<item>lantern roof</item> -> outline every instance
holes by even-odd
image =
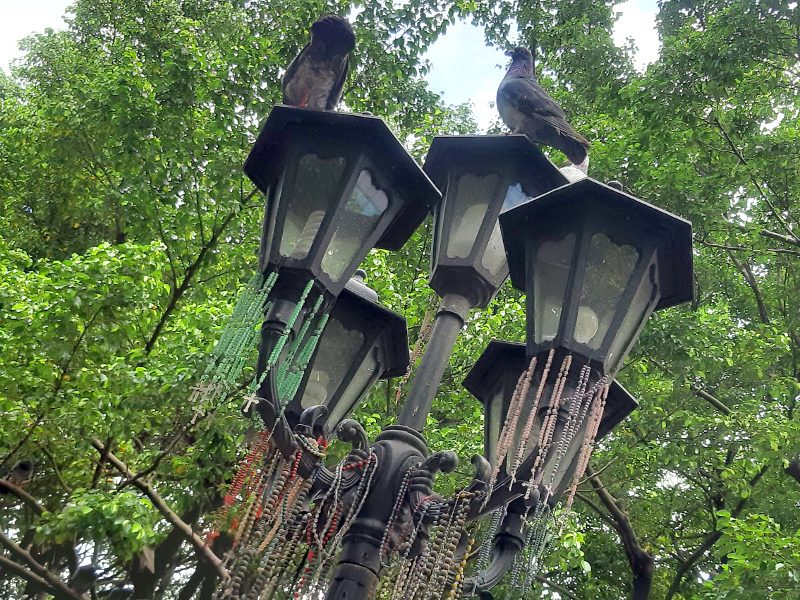
[[[440,189],[445,184],[449,168],[471,157],[480,158],[488,156],[499,158],[502,162],[519,161],[526,169],[526,175],[535,179],[538,187],[549,189],[567,184],[568,180],[548,157],[525,134],[514,134],[510,135],[439,135],[434,138],[424,164],[423,169]]]
[[[527,231],[533,221],[541,219],[547,223],[574,222],[577,215],[582,215],[590,211],[600,211],[612,213],[620,228],[631,230],[654,229],[660,230],[665,234],[659,244],[658,265],[661,282],[661,297],[656,310],[673,306],[693,299],[693,288],[692,227],[690,221],[588,177],[542,195],[502,212],[499,217],[507,256],[512,284],[517,289],[525,290],[525,250]]]
[[[244,172],[264,193],[285,167],[283,157],[286,146],[294,140],[309,134],[327,137],[340,144],[357,145],[388,173],[405,199],[404,207],[378,241],[374,247],[390,250],[400,249],[441,199],[441,194],[425,173],[403,147],[401,143],[381,118],[373,115],[314,110],[278,104],[272,110],[244,164]]]

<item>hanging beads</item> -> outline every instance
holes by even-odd
[[[566,381],[568,372],[571,365],[572,355],[567,355],[564,359],[558,374],[551,394],[550,403],[540,431],[540,435],[537,444],[539,450],[533,466],[531,470],[531,478],[537,485],[541,480],[542,473],[536,471],[544,460],[547,454],[558,417],[558,409],[561,403],[561,397]],[[532,488],[528,487],[525,495],[525,499],[529,499]]]
[[[479,576],[483,574],[488,566],[494,537],[498,529],[503,516],[504,508],[499,508],[491,514],[490,526],[484,535],[478,556],[477,563],[475,567],[475,571]]]
[[[598,390],[594,399],[592,411],[587,428],[585,437],[580,452],[579,457],[568,498],[565,504],[565,509],[569,510],[572,506],[578,485],[586,470],[604,410],[609,389],[609,385],[605,385]]]
[[[390,566],[390,560],[384,560],[388,553],[388,548],[391,538],[391,534],[394,528],[396,520],[406,496],[410,477],[417,466],[412,466],[406,472],[399,489],[390,515],[389,520],[382,537],[379,548],[379,553],[381,564],[384,568]]]
[[[503,427],[500,434],[495,452],[496,460],[487,489],[483,504],[484,508],[491,497],[494,486],[501,470],[506,455],[513,442],[517,424],[536,364],[535,356],[531,361],[527,370],[521,373],[512,397]]]
[[[520,439],[515,459],[511,471],[513,479],[516,480],[516,473],[525,455],[529,439],[531,435],[538,414],[540,401],[546,384],[555,354],[555,350],[551,349],[542,373],[533,405],[530,411]]]

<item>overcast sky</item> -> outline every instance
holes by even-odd
[[[451,27],[446,34],[436,42],[426,56],[434,66],[428,78],[432,90],[444,93],[445,102],[457,104],[471,100],[480,126],[485,129],[495,114],[488,103],[493,100],[507,60],[502,51],[486,46],[481,29],[463,22]],[[17,48],[18,41],[33,32],[42,32],[46,28],[60,29],[64,27],[63,14],[73,0],[0,0],[0,65],[7,74],[9,61],[22,55]],[[615,7],[622,15],[615,28],[615,39],[619,45],[628,37],[633,38],[637,47],[636,64],[640,69],[657,58],[659,43],[654,27],[654,20],[657,10],[656,0],[630,0]],[[470,57],[466,66],[463,60],[464,55]],[[465,66],[470,76],[465,78]]]

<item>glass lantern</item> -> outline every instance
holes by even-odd
[[[497,446],[518,381],[530,363],[525,344],[492,340],[462,383],[484,406],[484,455],[493,466],[498,462]],[[545,361],[540,360],[537,364],[529,392],[524,399],[520,416],[513,433],[511,446],[505,456],[502,471],[505,477],[511,477],[514,465],[518,468],[517,479],[530,477],[531,459],[538,451],[536,444],[549,404],[556,372],[552,370],[544,387],[527,446],[518,462],[518,452],[523,432],[534,404]],[[577,466],[578,455],[585,437],[588,419],[584,417],[578,426],[571,431],[567,425],[569,421],[565,406],[560,406],[552,440],[554,449],[564,439],[565,448],[561,457],[556,461],[556,453],[551,449],[547,454],[540,470],[548,476],[547,485],[552,490],[548,500],[555,505],[568,486]],[[610,384],[602,417],[595,440],[600,440],[625,419],[639,404],[617,381]],[[568,377],[562,398],[568,399],[577,383],[577,369],[575,377]]]
[[[349,416],[376,381],[405,374],[410,361],[406,321],[404,317],[378,304],[376,294],[356,279],[352,279],[340,294],[333,308],[295,396],[287,405],[285,413],[290,426],[295,427],[303,411],[313,406],[326,406],[328,414],[322,426],[326,436],[333,434],[341,421]]]
[[[321,111],[279,105],[274,107],[244,165],[244,171],[267,197],[259,261],[260,271],[279,269],[288,273],[296,272],[301,280],[315,279],[322,288],[334,296],[338,295],[371,248],[399,249],[440,200],[440,193],[380,118],[366,115]]]
[[[525,135],[469,136],[435,136],[423,168],[443,192],[444,198],[435,212],[434,235],[430,286],[442,297],[448,293],[456,293],[469,299],[474,307],[485,307],[508,275],[508,268],[502,236],[497,219],[500,211],[523,203],[534,197],[566,184],[568,180],[548,158]]]
[[[526,302],[528,355],[533,356],[552,348],[562,348],[585,358],[601,375],[614,376],[653,311],[690,300],[693,294],[691,224],[685,220],[594,180],[587,178],[505,211],[499,217],[509,261],[512,285],[526,292]]]

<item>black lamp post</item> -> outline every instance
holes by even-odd
[[[487,305],[509,273],[497,219],[500,211],[565,184],[567,180],[554,164],[524,135],[504,136],[435,136],[424,166],[425,170],[442,190],[443,198],[434,215],[434,237],[432,251],[430,285],[442,299],[429,343],[398,419],[398,423],[421,431],[458,335],[465,322],[470,309]]]
[[[245,171],[268,196],[258,269],[277,274],[263,328],[258,370],[273,369],[258,394],[271,400],[257,405],[283,458],[263,473],[262,509],[251,503],[242,531],[257,531],[255,542],[241,544],[229,591],[236,599],[295,588],[294,597],[324,595],[327,600],[369,599],[392,556],[407,561],[397,571],[392,598],[441,598],[482,592],[498,582],[523,546],[525,518],[531,506],[553,506],[586,461],[593,441],[604,436],[636,407],[636,401],[612,380],[651,312],[692,298],[691,229],[688,222],[590,179],[571,184],[526,136],[437,136],[424,169],[445,196],[435,212],[430,285],[442,299],[430,338],[395,425],[385,427],[370,446],[358,423],[344,420],[378,377],[402,373],[409,359],[403,318],[378,306],[359,283],[345,284],[371,247],[400,248],[438,201],[438,191],[379,118],[276,106],[245,165]],[[486,458],[473,456],[476,472],[472,485],[452,499],[433,494],[434,473],[454,469],[458,459],[449,450],[430,455],[422,432],[458,334],[471,309],[487,305],[510,272],[513,284],[527,293],[527,345],[492,342],[464,383],[486,406]],[[463,580],[466,522],[505,505],[509,509],[494,542],[499,550],[487,577]],[[301,340],[325,319],[329,319],[307,364],[292,397],[279,406],[273,374],[291,370],[276,342],[294,334]],[[335,472],[322,467],[317,436],[334,432],[354,447]],[[301,301],[313,286],[318,297],[311,311]],[[318,587],[321,572],[329,585]],[[309,562],[301,572],[297,560]]]
[[[373,247],[397,250],[402,247],[440,198],[439,192],[380,118],[364,115],[311,110],[280,105],[274,107],[244,165],[244,171],[267,197],[258,268],[262,272],[277,273],[263,324],[256,375],[260,381],[266,369],[266,377],[259,388],[258,395],[272,403],[271,410],[262,413],[278,418],[282,411],[276,374],[267,363],[286,338],[293,340],[316,299],[322,294],[324,302],[314,311],[317,317],[328,312],[362,260]],[[290,410],[288,417],[297,416]]]

